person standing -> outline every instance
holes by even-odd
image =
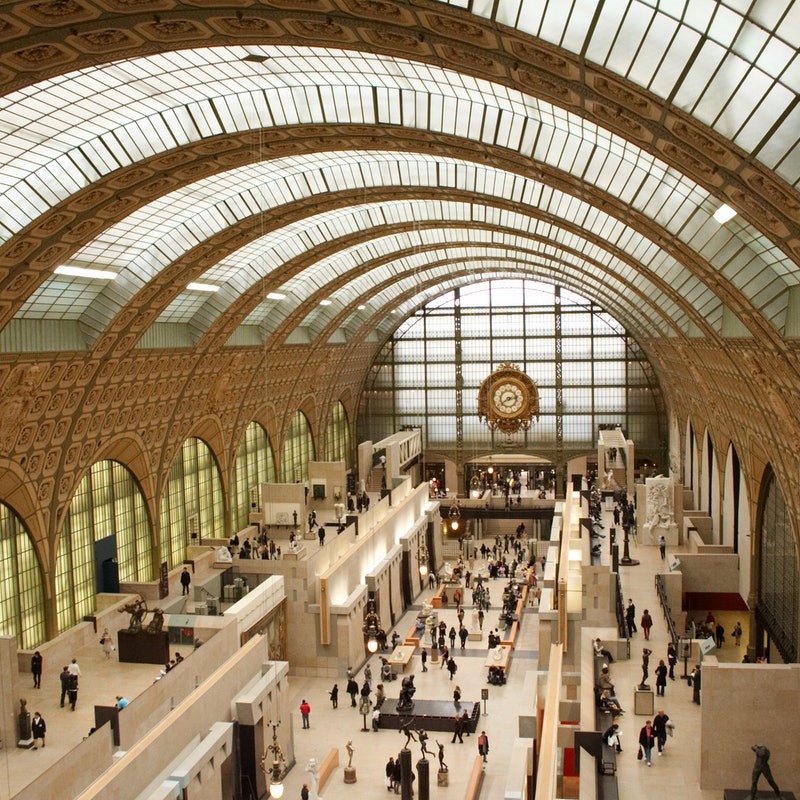
[[[660,757],[666,744],[667,734],[667,724],[669,720],[669,716],[662,710],[659,710],[653,720],[653,725],[658,747],[658,754]]]
[[[715,629],[715,640],[717,648],[722,648],[724,641],[724,627],[719,623],[717,623]]]
[[[329,693],[332,704],[333,709],[338,709],[338,693],[339,692],[337,683],[335,683]]]
[[[189,595],[189,589],[191,581],[191,576],[189,572],[187,567],[184,567],[182,572],[180,576],[180,581],[182,588],[182,595]]]
[[[484,763],[488,762],[487,761],[487,757],[489,750],[489,741],[485,731],[481,731],[481,733],[478,738],[478,747],[479,755],[481,755]]]
[[[349,677],[346,689],[351,698],[351,707],[357,707],[356,699],[356,695],[358,694],[358,686],[356,682],[353,677]]]
[[[640,732],[639,739],[639,744],[643,751],[643,756],[648,766],[651,766],[651,761],[652,749],[655,742],[655,733],[650,720],[647,720]]]
[[[31,671],[33,679],[33,688],[40,688],[40,684],[43,665],[43,658],[37,649],[31,658]]]
[[[700,705],[701,679],[701,668],[699,664],[694,667],[694,668],[691,674],[693,694],[693,703]]]
[[[421,653],[422,673],[427,672],[427,662],[428,656],[427,649],[423,646]]]
[[[304,783],[301,789],[301,793],[300,794],[301,800],[309,800],[310,792],[308,784]]]
[[[655,670],[656,680],[656,693],[660,696],[664,696],[665,692],[667,674],[668,670],[663,660],[659,660],[659,663]]]
[[[104,630],[100,639],[100,642],[104,652],[106,659],[110,659],[113,648],[113,639],[107,627]]]
[[[649,640],[650,633],[653,623],[652,617],[649,613],[648,609],[645,609],[642,617],[640,623],[645,636],[645,640]]]
[[[465,626],[461,625],[459,632],[459,636],[461,645],[461,650],[464,651],[465,649],[466,643],[468,636],[468,632]]]
[[[666,541],[664,535],[662,534],[659,539],[659,548],[662,561],[666,559]]]
[[[455,644],[457,633],[455,627],[451,625],[448,635],[450,642],[450,649],[453,650],[455,649]]]
[[[62,672],[59,676],[61,686],[60,707],[63,708],[65,704],[65,700],[68,690],[70,675],[68,666],[64,666]]]
[[[369,663],[367,663],[364,669],[364,678],[366,682],[369,686],[371,691],[372,676],[372,672],[371,667]]]
[[[667,659],[669,667],[669,679],[673,681],[675,680],[674,673],[674,669],[677,662],[677,653],[676,648],[674,643],[669,643],[667,651]]]
[[[38,741],[41,740],[41,745],[43,749],[45,746],[46,725],[44,719],[41,717],[40,712],[36,711],[31,722],[31,727],[34,744],[33,747],[34,750],[38,749]]]
[[[732,632],[737,649],[740,646],[743,633],[742,626],[738,620]]]
[[[457,685],[453,692],[453,700],[455,705],[458,706],[460,703],[461,695],[461,691],[460,686]]]
[[[300,711],[302,716],[303,728],[306,729],[310,728],[309,720],[310,712],[310,706],[304,698],[300,706]]]
[[[630,638],[637,632],[637,628],[635,622],[636,609],[632,599],[629,598],[628,605],[626,608],[625,615],[626,622],[628,629],[628,634]]]
[[[73,658],[68,668],[70,674],[80,677],[82,673],[80,668],[77,662],[77,659]]]

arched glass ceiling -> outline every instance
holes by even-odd
[[[16,316],[22,319],[53,317],[82,320],[91,305],[91,318],[85,322],[99,331],[150,280],[192,248],[239,220],[299,199],[328,191],[390,185],[455,189],[503,198],[535,208],[582,228],[627,252],[632,259],[670,282],[709,319],[719,308],[719,300],[671,256],[636,231],[586,202],[526,178],[487,166],[408,153],[338,153],[292,157],[254,164],[198,181],[144,206],[78,252],[69,264],[113,269],[121,276],[108,287],[52,276],[34,294]],[[647,157],[649,170],[618,158],[623,187],[614,187],[632,207],[654,217],[677,241],[684,241],[734,283],[779,326],[785,305],[784,288],[798,277],[784,258],[774,262],[775,250],[759,254],[753,245],[765,241],[753,229],[735,220],[724,227],[712,219],[706,193]],[[312,247],[345,234],[364,230],[360,213],[329,212],[269,234],[231,254],[221,255],[220,263],[204,274],[201,281],[225,286],[215,295],[185,291],[161,318],[166,322],[193,320],[200,331],[208,328],[233,300],[263,277]],[[483,221],[487,211],[473,212],[471,204],[437,205],[437,212],[452,214],[455,219]],[[599,185],[610,192],[619,170],[613,169]],[[528,230],[531,224],[522,213],[508,223]],[[614,159],[607,152],[597,158],[607,165]],[[94,302],[103,293],[104,303]]]
[[[790,0],[561,0],[439,0],[541,38],[584,59],[603,66],[669,101],[750,153],[795,186],[800,176],[800,106],[796,103],[800,87],[800,5]]]
[[[378,290],[386,292],[384,301],[391,307],[391,293],[401,294],[404,289],[400,279],[411,278],[438,261],[488,259],[495,263],[517,260],[529,265],[558,262],[563,269],[585,276],[589,283],[594,275],[613,294],[619,293],[618,303],[627,307],[629,303],[649,306],[648,315],[669,314],[673,323],[688,326],[688,319],[675,300],[681,288],[696,288],[699,282],[676,264],[671,279],[644,273],[630,266],[596,244],[574,236],[555,225],[500,210],[473,205],[476,215],[499,229],[448,227],[448,221],[461,218],[450,209],[464,204],[454,203],[429,203],[418,209],[416,204],[405,203],[409,210],[417,214],[415,222],[435,219],[437,226],[383,236],[370,236],[369,240],[317,261],[276,289],[290,297],[289,303],[267,299],[251,312],[243,324],[261,326],[265,335],[273,333],[302,298],[316,292],[311,298],[312,306],[301,324],[318,333],[325,324],[344,309],[364,302]],[[329,306],[317,305],[321,299],[331,300]],[[339,284],[332,293],[328,282]]]

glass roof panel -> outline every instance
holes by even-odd
[[[789,0],[739,3],[732,0],[543,0],[477,0],[468,6],[472,13],[531,34],[607,68],[679,106],[685,112],[702,116],[715,131],[737,142],[794,185],[800,176],[773,156],[769,141],[778,134],[770,126],[793,107],[795,97],[800,91],[800,74],[787,68],[800,49],[800,5]],[[763,132],[763,147],[755,149],[756,132]],[[447,5],[464,6],[462,1],[438,0]],[[684,71],[693,53],[697,56],[691,69]],[[797,145],[800,128],[795,127],[791,136]],[[697,55],[694,50],[700,41],[705,42]],[[770,103],[761,102],[768,95]]]

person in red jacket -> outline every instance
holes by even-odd
[[[303,723],[302,727],[306,729],[310,728],[309,720],[310,710],[310,706],[304,698],[299,708],[300,708]]]

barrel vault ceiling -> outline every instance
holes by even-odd
[[[788,1],[504,0],[456,3],[368,0],[184,3],[165,0],[48,0],[0,6],[0,351],[8,354],[58,350],[123,355],[142,348],[194,348],[207,353],[240,346],[381,344],[405,316],[443,291],[487,277],[523,276],[561,283],[602,304],[641,341],[744,338],[776,353],[787,349],[800,320],[800,107],[800,4]],[[737,214],[725,223],[713,217],[726,204]]]

